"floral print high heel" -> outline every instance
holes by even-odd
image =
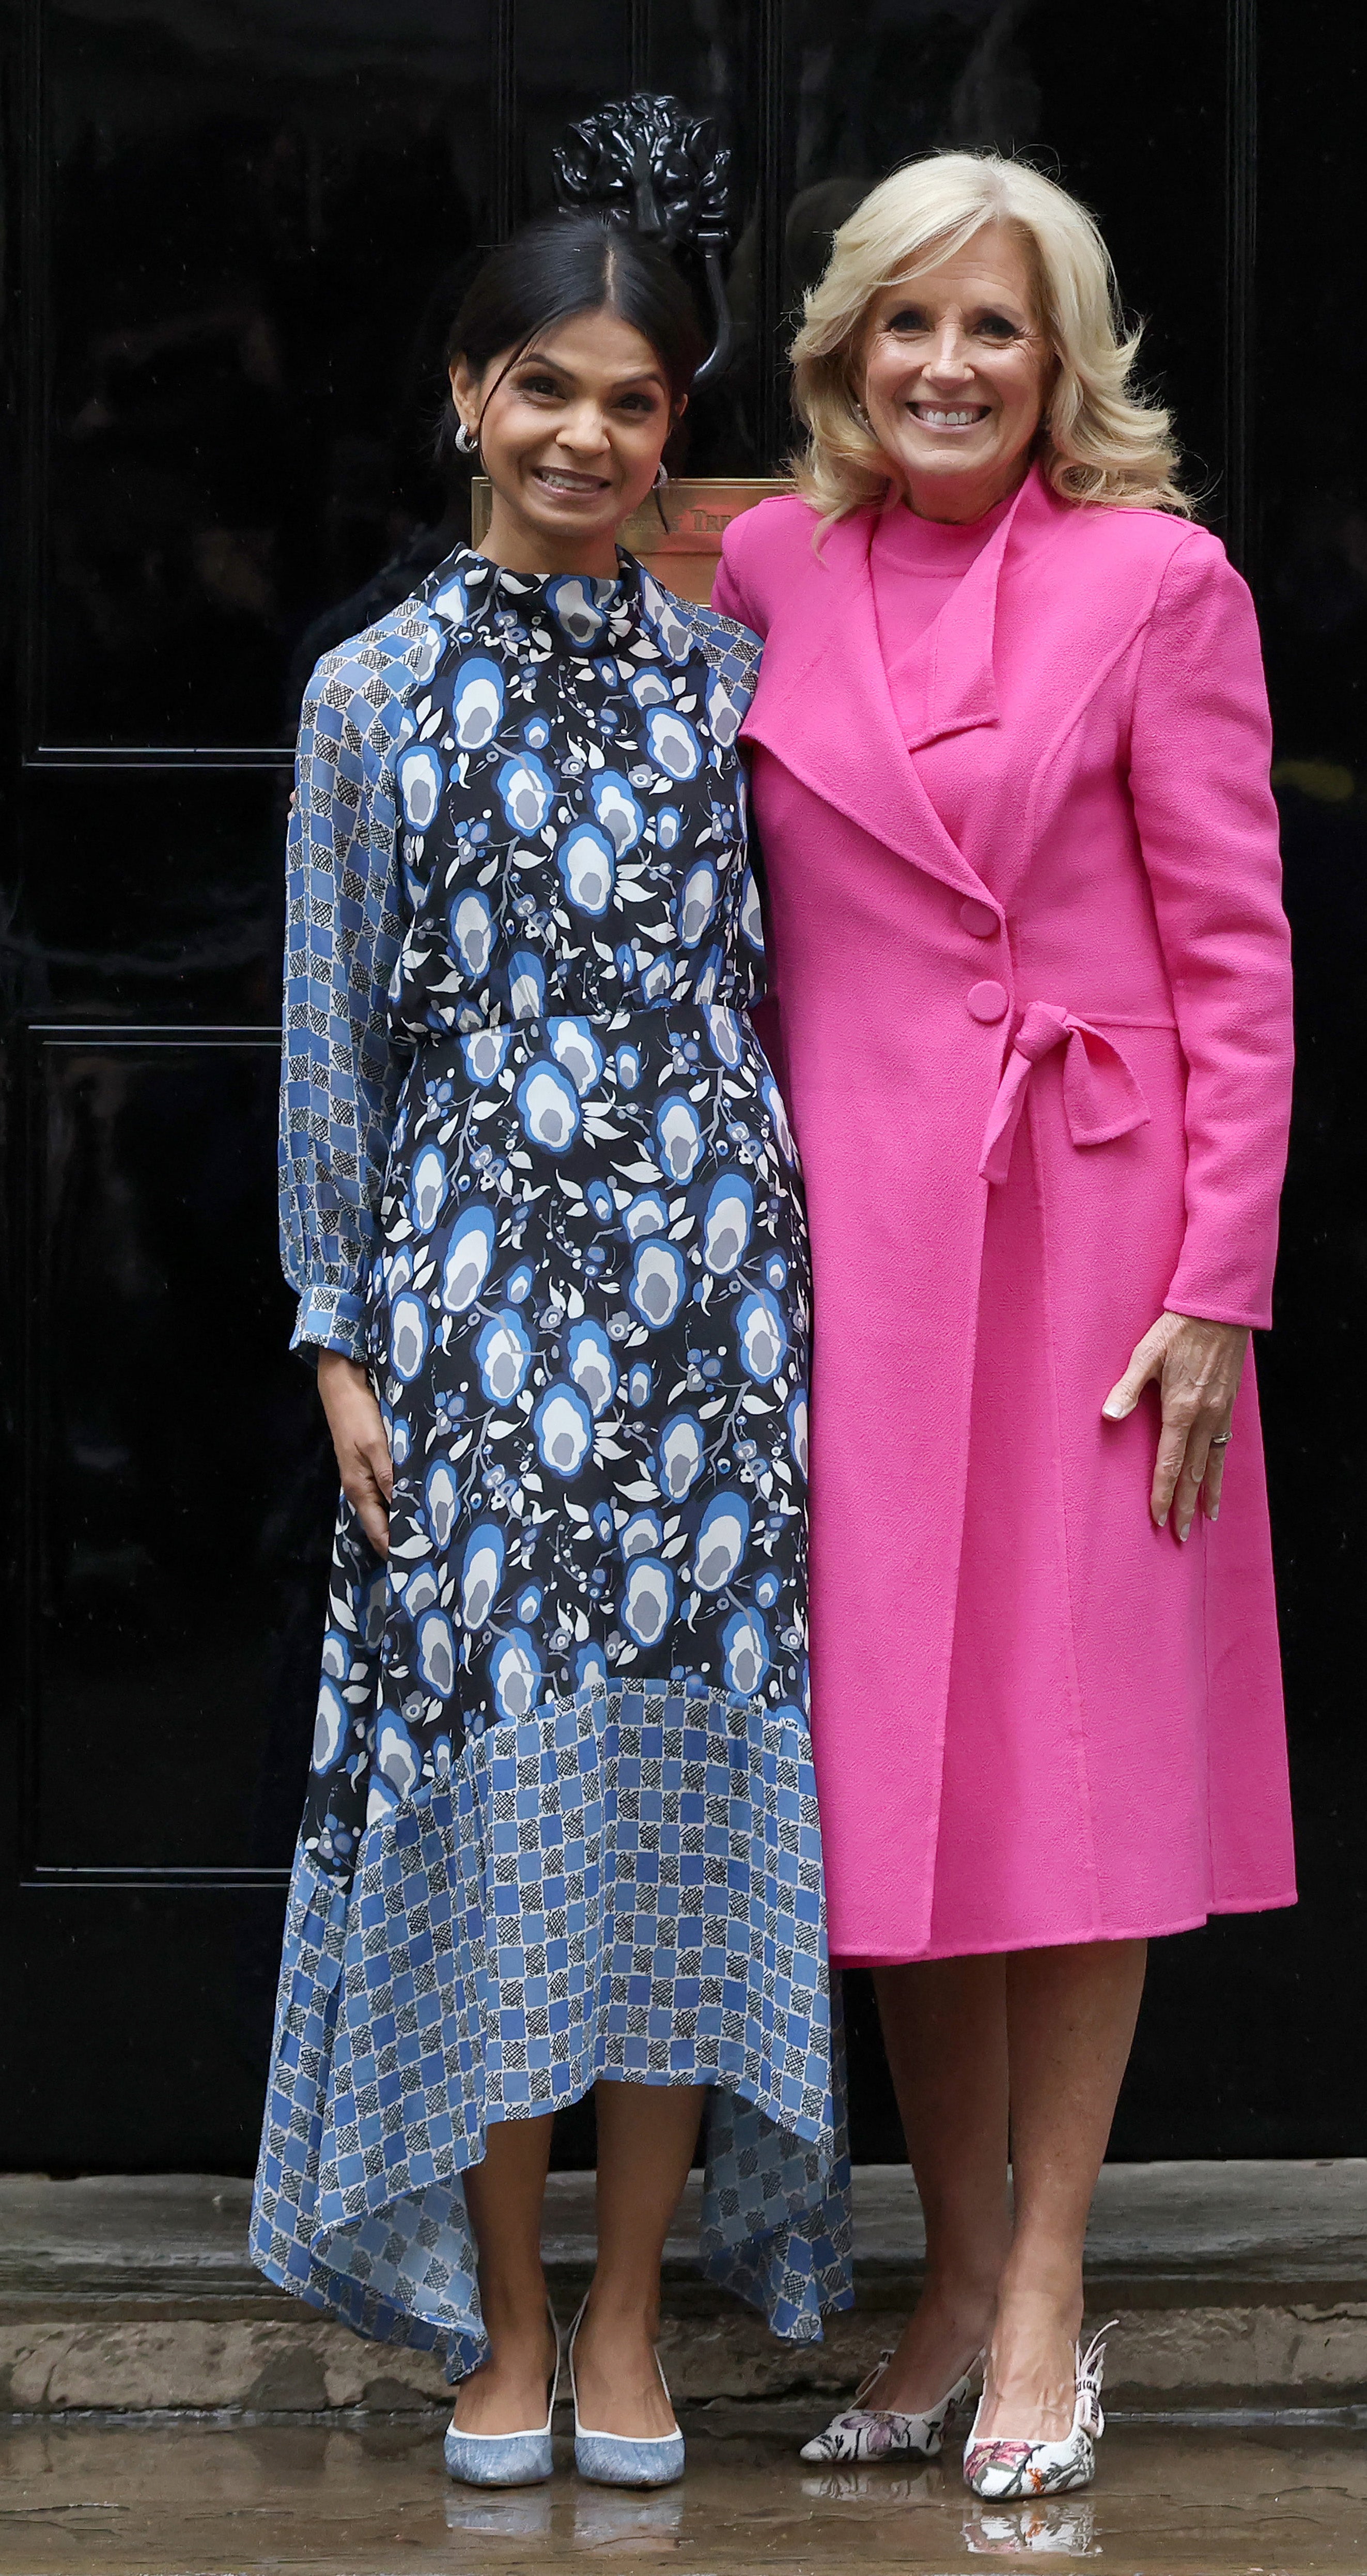
[[[803,2461],[847,2464],[909,2456],[932,2459],[941,2451],[946,2423],[956,2408],[968,2400],[983,2358],[980,2354],[968,2370],[938,2402],[923,2414],[863,2406],[861,2402],[874,2389],[892,2359],[892,2349],[885,2350],[856,2390],[854,2408],[834,2417],[826,2429],[803,2447],[800,2454]]]
[[[965,2482],[976,2495],[987,2500],[1031,2498],[1089,2486],[1095,2473],[1095,2443],[1105,2431],[1101,2395],[1106,2335],[1119,2320],[1113,2319],[1094,2336],[1085,2353],[1075,2347],[1075,2404],[1071,2432],[1060,2441],[1009,2437],[978,2438],[977,2417],[964,2452],[963,2471]]]

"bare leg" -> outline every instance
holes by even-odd
[[[597,2184],[598,2256],[586,2314],[574,2351],[581,2419],[587,2429],[645,2439],[665,2437],[676,2429],[660,2380],[653,2350],[659,2326],[660,2264],[665,2240],[689,2171],[707,2088],[665,2086],[603,2080],[595,2088],[598,2140]]]
[[[1071,2429],[1074,2400],[1073,2350],[1083,2313],[1082,2259],[1086,2223],[1131,2046],[1146,1966],[1146,1943],[1132,1940],[1016,1952],[1006,1964],[1015,2219],[1014,2236],[1001,2278],[980,2433],[1060,2439]]]
[[[489,2357],[458,2389],[452,2422],[463,2432],[491,2435],[538,2429],[545,2424],[554,2353],[540,2249],[541,2218],[553,2123],[550,2115],[496,2124],[488,2128],[486,2160],[465,2173],[466,2202],[477,2247],[481,2305],[491,2348]]]
[[[1006,2196],[1008,2079],[1005,1964],[1000,1957],[976,1956],[877,1969],[874,1979],[885,2044],[926,2224],[927,2268],[921,2298],[869,2403],[906,2412],[924,2412],[942,2398],[984,2346],[990,2333],[999,2276],[1011,2238]]]

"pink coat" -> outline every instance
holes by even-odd
[[[1294,1883],[1266,1500],[1251,1366],[1238,1402],[1219,1525],[1198,1518],[1185,1547],[1147,1516],[1158,1408],[1151,1394],[1125,1425],[1102,1421],[1102,1400],[1160,1310],[1267,1325],[1291,1073],[1290,981],[1259,645],[1250,597],[1213,536],[1162,513],[1062,504],[1033,473],[910,664],[922,715],[909,743],[894,714],[873,612],[867,510],[812,543],[815,515],[795,497],[766,501],[729,527],[715,603],[768,639],[758,691],[745,725],[770,908],[779,1062],[805,1168],[815,1270],[811,1504],[813,1715],[833,1955],[869,1961],[1181,1930],[1217,1912],[1291,1903]]]

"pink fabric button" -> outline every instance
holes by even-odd
[[[988,905],[976,899],[966,899],[961,903],[959,915],[962,926],[975,937],[985,939],[996,934],[998,927],[998,917]]]
[[[998,982],[988,980],[977,984],[967,994],[966,1005],[969,1013],[975,1020],[985,1024],[995,1023],[1004,1016],[1008,1008],[1008,994]]]

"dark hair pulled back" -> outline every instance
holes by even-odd
[[[551,327],[585,312],[608,311],[640,333],[653,349],[665,376],[673,410],[684,402],[707,349],[690,291],[666,252],[628,231],[587,215],[546,217],[528,225],[488,257],[463,299],[447,341],[448,366],[463,356],[472,373],[481,378],[493,359],[506,354],[509,364]],[[456,414],[448,407],[439,434],[442,459],[455,459]]]

